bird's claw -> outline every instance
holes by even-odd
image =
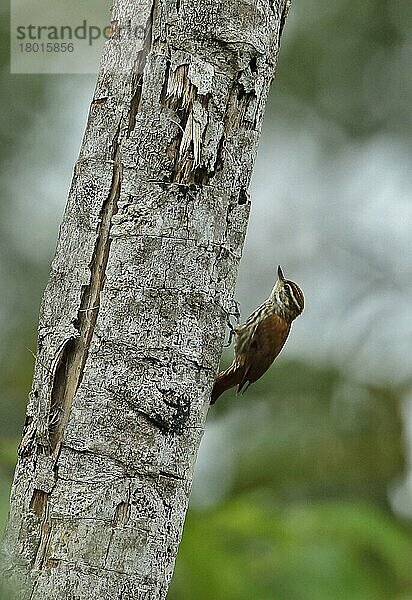
[[[224,348],[229,347],[230,347],[233,338],[236,332],[234,327],[231,325],[230,324],[229,336],[228,334],[228,339],[227,343],[223,346]]]
[[[233,301],[234,309],[233,311],[228,313],[229,319],[231,315],[232,316],[235,317],[236,321],[236,324],[239,325],[240,321],[241,314],[240,311],[240,306],[239,302],[235,301]]]
[[[227,321],[227,325],[229,329],[229,333],[228,340],[224,347],[230,347],[233,338],[236,333],[236,329],[240,322],[240,306],[237,301],[233,301],[234,310],[230,311],[223,310],[225,311]],[[236,322],[235,326],[231,321],[231,317],[235,317]]]

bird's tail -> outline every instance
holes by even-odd
[[[227,390],[239,384],[240,384],[242,377],[239,369],[232,365],[229,368],[219,374],[215,381],[214,386],[212,391],[210,404],[214,404],[219,397]]]

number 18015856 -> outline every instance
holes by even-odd
[[[26,53],[57,53],[74,52],[74,44],[70,42],[26,42],[24,43],[20,43],[19,46],[20,51]]]

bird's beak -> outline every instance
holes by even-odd
[[[285,278],[281,267],[279,264],[277,271],[278,277],[280,281],[285,281]]]

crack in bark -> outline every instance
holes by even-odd
[[[60,562],[60,560],[58,559],[51,558],[46,561],[45,560],[44,567],[47,568],[56,568],[59,566]]]
[[[129,137],[135,127],[136,121],[136,115],[139,110],[141,101],[142,93],[144,71],[148,55],[152,47],[152,41],[153,23],[155,6],[156,2],[153,0],[151,11],[145,27],[143,47],[138,53],[134,65],[134,71],[132,79],[132,86],[134,90],[133,96],[130,105],[127,137]]]
[[[30,502],[29,507],[31,511],[39,517],[43,515],[48,500],[49,494],[42,490],[38,489],[34,489]]]
[[[243,122],[245,129],[254,129],[256,126],[255,120],[251,121],[246,121],[245,119],[246,113],[250,103],[256,98],[256,93],[254,89],[247,91],[241,81],[243,71],[241,71],[235,80],[229,95],[224,121],[224,130],[227,135],[238,129]]]
[[[89,349],[98,315],[99,309],[100,294],[104,286],[105,274],[111,244],[110,235],[111,221],[117,210],[117,206],[121,188],[122,168],[120,160],[119,128],[113,141],[112,149],[113,169],[112,181],[109,194],[101,209],[100,216],[100,223],[95,247],[90,266],[90,283],[84,287],[77,318],[74,324],[78,332],[78,337],[69,340],[66,344],[61,357],[59,366],[56,371],[52,392],[51,411],[52,416],[56,410],[61,411],[61,416],[51,436],[50,441],[51,452],[57,457],[60,449],[63,432],[68,421],[73,399],[82,380],[84,368],[88,357]]]
[[[250,202],[249,196],[247,190],[243,187],[241,187],[238,196],[238,205],[243,205],[248,203],[249,202]]]
[[[132,572],[124,571],[117,569],[110,568],[106,566],[94,565],[80,561],[76,562],[66,559],[59,558],[58,563],[70,568],[74,571],[82,573],[89,573],[98,574],[102,572],[110,572],[119,575],[123,575],[134,581],[136,580],[136,574]],[[141,577],[141,581],[157,584],[158,580],[155,578],[151,578],[148,576]],[[44,600],[42,599],[34,599],[33,592],[29,600]],[[137,528],[145,533],[149,533],[149,530]]]
[[[126,525],[130,517],[130,513],[131,507],[129,502],[121,501],[116,507],[112,523],[113,523],[113,526],[122,525]]]
[[[166,471],[159,471],[159,476],[161,476],[167,478],[181,481],[185,481],[185,478],[175,473]]]
[[[41,524],[41,533],[37,550],[33,565],[33,569],[42,569],[45,562],[48,547],[51,533],[51,522],[49,518],[48,494],[43,506],[43,512]]]
[[[61,449],[64,430],[68,422],[74,397],[81,383],[86,362],[98,315],[100,295],[104,285],[106,268],[111,244],[110,233],[112,217],[116,214],[120,195],[122,178],[122,167],[120,159],[120,124],[112,144],[113,175],[110,190],[107,198],[103,203],[100,213],[100,220],[95,247],[90,265],[90,283],[84,287],[76,320],[74,324],[78,332],[78,336],[66,343],[62,353],[55,373],[51,397],[49,424],[49,451],[54,460],[54,472]],[[50,494],[43,491],[35,489],[30,504],[30,508],[41,520],[41,535],[33,567],[41,569],[47,564],[46,554],[52,526],[49,516],[48,502]]]

